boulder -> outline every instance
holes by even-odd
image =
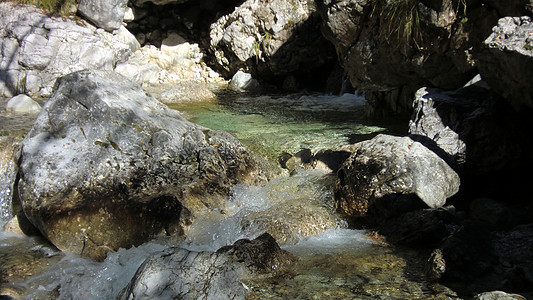
[[[99,1],[95,0],[80,0],[78,7],[78,12],[87,19],[93,23],[98,27],[110,32],[120,28],[124,17],[128,1],[126,0]]]
[[[208,129],[191,123],[149,95],[137,85],[119,74],[109,71],[80,71],[58,78],[55,93],[46,103],[23,142],[20,169],[19,193],[26,216],[52,243],[62,250],[102,259],[108,251],[139,244],[159,234],[180,236],[198,212],[219,207],[233,184],[240,182],[250,184],[264,182],[266,178],[255,155],[227,133]]]
[[[197,252],[176,248],[169,248],[148,258],[141,266],[130,283],[123,291],[118,299],[151,299],[155,298],[180,299],[244,299],[249,291],[243,281],[250,280],[263,280],[288,274],[297,261],[297,258],[288,252],[280,249],[274,238],[266,233],[253,240],[239,240],[232,245],[223,247],[216,252]]]
[[[524,107],[533,108],[533,89],[530,84],[530,78],[533,78],[533,23],[528,15],[523,17],[506,17],[499,20],[497,26],[494,27],[492,33],[484,42],[486,50],[480,55],[479,69],[484,80],[487,81],[494,90],[505,98],[517,109]]]
[[[335,189],[336,206],[338,211],[348,216],[353,222],[374,225],[380,223],[392,216],[423,207],[436,208],[443,206],[448,198],[458,192],[460,183],[459,175],[442,159],[423,145],[407,137],[398,137],[381,134],[371,139],[354,145],[354,151],[337,172],[338,178]]]
[[[30,97],[24,94],[20,94],[12,98],[7,102],[6,109],[7,111],[17,113],[35,113],[33,114],[39,113],[41,109],[41,105]]]
[[[50,96],[55,80],[59,77],[75,71],[86,69],[112,70],[118,62],[125,61],[128,56],[140,46],[134,36],[122,26],[112,34],[81,21],[46,16],[38,9],[31,6],[14,6],[12,2],[0,2],[0,96],[11,97],[18,94],[26,94],[32,97],[43,97]]]
[[[414,110],[409,123],[409,132],[411,138],[420,142],[443,158],[461,174],[464,188],[479,194],[480,189],[489,195],[500,194],[506,199],[513,200],[509,193],[528,195],[526,184],[520,170],[533,164],[533,157],[530,150],[533,145],[529,136],[533,128],[533,124],[530,120],[514,110],[506,101],[479,82],[456,90],[448,91],[431,88],[421,88],[417,93],[413,104]],[[506,186],[505,193],[501,194],[502,186]]]
[[[397,114],[410,112],[413,93],[423,86],[433,86],[445,89],[456,89],[466,83],[475,69],[475,54],[480,50],[482,41],[489,33],[498,16],[490,6],[473,6],[463,1],[458,2],[450,0],[440,1],[406,1],[326,0],[323,6],[319,6],[323,19],[323,30],[325,37],[334,44],[341,64],[347,72],[353,86],[358,90],[366,92],[373,115],[379,115],[385,110]]]
[[[260,85],[258,81],[256,79],[252,78],[252,75],[239,70],[233,76],[230,82],[230,87],[235,90],[242,92],[247,91],[251,92],[260,90]]]
[[[285,77],[292,73],[297,78],[305,77],[310,81],[319,77],[326,81],[329,72],[314,73],[312,77],[307,73],[314,69],[333,66],[335,57],[334,50],[331,46],[322,36],[318,28],[320,19],[316,11],[317,4],[313,1],[297,0],[293,1],[275,0],[247,0],[239,6],[231,13],[223,16],[210,26],[210,49],[214,56],[221,72],[226,76],[231,76],[241,69],[246,72],[252,74],[257,78],[274,81],[280,85]],[[310,86],[309,82],[304,82]]]

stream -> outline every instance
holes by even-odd
[[[428,256],[424,252],[389,247],[370,239],[364,230],[349,230],[344,221],[337,217],[328,223],[312,224],[311,229],[301,231],[285,219],[284,209],[295,207],[333,211],[333,190],[335,176],[319,170],[302,170],[291,176],[286,175],[275,179],[264,186],[248,186],[240,184],[233,187],[224,212],[213,211],[204,216],[192,225],[185,240],[179,246],[196,251],[215,251],[242,238],[253,239],[270,228],[265,216],[271,216],[270,220],[288,223],[289,238],[280,242],[282,248],[302,258],[293,277],[271,281],[246,283],[251,292],[249,299],[442,299],[455,296],[453,292],[441,285],[425,281],[422,275],[423,259]],[[380,124],[365,120],[363,109],[365,101],[363,96],[352,94],[337,96],[317,94],[265,95],[250,95],[225,92],[220,94],[217,101],[168,105],[184,114],[187,119],[209,128],[228,131],[248,147],[275,162],[282,152],[294,154],[302,149],[309,149],[313,152],[327,148],[333,148],[368,139],[379,133],[404,134],[406,124]],[[41,238],[18,235],[0,230],[0,295],[9,295],[25,299],[114,299],[127,284],[146,257],[176,242],[158,238],[139,246],[110,253],[102,263],[61,252]],[[0,103],[2,135],[22,136],[31,126],[32,116],[15,116],[5,112],[5,98]],[[7,221],[5,197],[0,199],[1,225]]]

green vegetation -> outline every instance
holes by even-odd
[[[70,8],[72,5],[76,5],[80,0],[14,0],[12,1],[21,4],[33,5],[40,8],[45,12],[52,15],[65,16],[69,14]]]
[[[381,33],[385,35],[388,38],[395,38],[398,46],[406,46],[413,42],[417,47],[422,38],[420,27],[420,21],[418,9],[419,0],[379,0],[374,2],[374,6],[372,12],[372,16],[377,13],[380,18],[380,24],[387,24],[381,28]]]
[[[272,34],[268,32],[264,32],[259,40],[256,37],[256,41],[253,43],[251,51],[251,55],[256,57],[256,62],[257,64],[261,56],[261,48],[265,53],[272,39]]]

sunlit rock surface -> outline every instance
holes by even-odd
[[[344,162],[338,173],[339,177],[335,188],[337,209],[351,218],[355,221],[364,221],[370,224],[376,224],[393,215],[420,208],[426,205],[431,208],[437,208],[445,204],[446,200],[459,190],[460,180],[458,174],[442,159],[423,145],[407,137],[396,137],[381,134],[370,140],[361,142],[355,145],[353,154]]]
[[[45,15],[36,7],[15,5],[11,2],[0,2],[0,46],[1,50],[0,65],[0,95],[7,96],[13,96],[21,93],[41,97],[51,95],[55,79],[66,74],[84,69],[112,70],[117,63],[124,60],[134,51],[139,48],[139,44],[133,35],[122,26],[112,34],[81,21],[76,21],[65,18],[56,18]]]
[[[230,77],[241,68],[253,74],[259,74],[266,79],[273,76],[285,76],[294,72],[295,76],[304,76],[309,71],[334,62],[334,51],[330,44],[323,38],[318,29],[320,20],[316,11],[316,2],[297,0],[293,1],[275,0],[264,1],[248,0],[239,6],[231,13],[223,16],[210,26],[210,48],[216,59],[217,63]],[[318,77],[326,79],[328,74],[321,72],[311,76],[307,75],[308,81]]]
[[[102,259],[108,251],[139,244],[158,234],[181,235],[185,226],[199,211],[219,207],[232,184],[240,182],[253,184],[264,181],[266,177],[258,167],[256,157],[229,134],[204,128],[191,123],[147,94],[138,86],[117,73],[105,71],[94,72],[82,71],[62,77],[58,82],[56,92],[46,104],[23,142],[19,191],[24,210],[29,219],[54,245],[63,250]]]
[[[100,1],[88,0],[80,0],[78,7],[78,12],[97,26],[108,31],[112,31],[120,28],[124,17],[127,3],[127,0]]]
[[[533,108],[533,90],[530,79],[533,78],[533,23],[530,16],[524,16],[522,17],[506,17],[499,20],[492,33],[484,42],[486,50],[480,58],[480,72],[483,78],[493,87],[495,92],[499,93],[512,103],[515,108],[520,110],[521,106]]]
[[[6,106],[6,110],[15,113],[31,113],[36,114],[40,112],[41,108],[40,104],[35,101],[30,97],[24,94],[20,94],[12,98],[8,101]]]

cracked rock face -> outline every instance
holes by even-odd
[[[139,244],[159,234],[182,235],[185,226],[199,210],[217,208],[232,185],[237,182],[250,183],[266,180],[256,163],[255,156],[230,135],[195,125],[144,92],[140,87],[118,74],[110,71],[80,71],[58,79],[55,93],[46,103],[22,144],[19,190],[24,212],[32,223],[59,249],[102,259],[108,251]]]

